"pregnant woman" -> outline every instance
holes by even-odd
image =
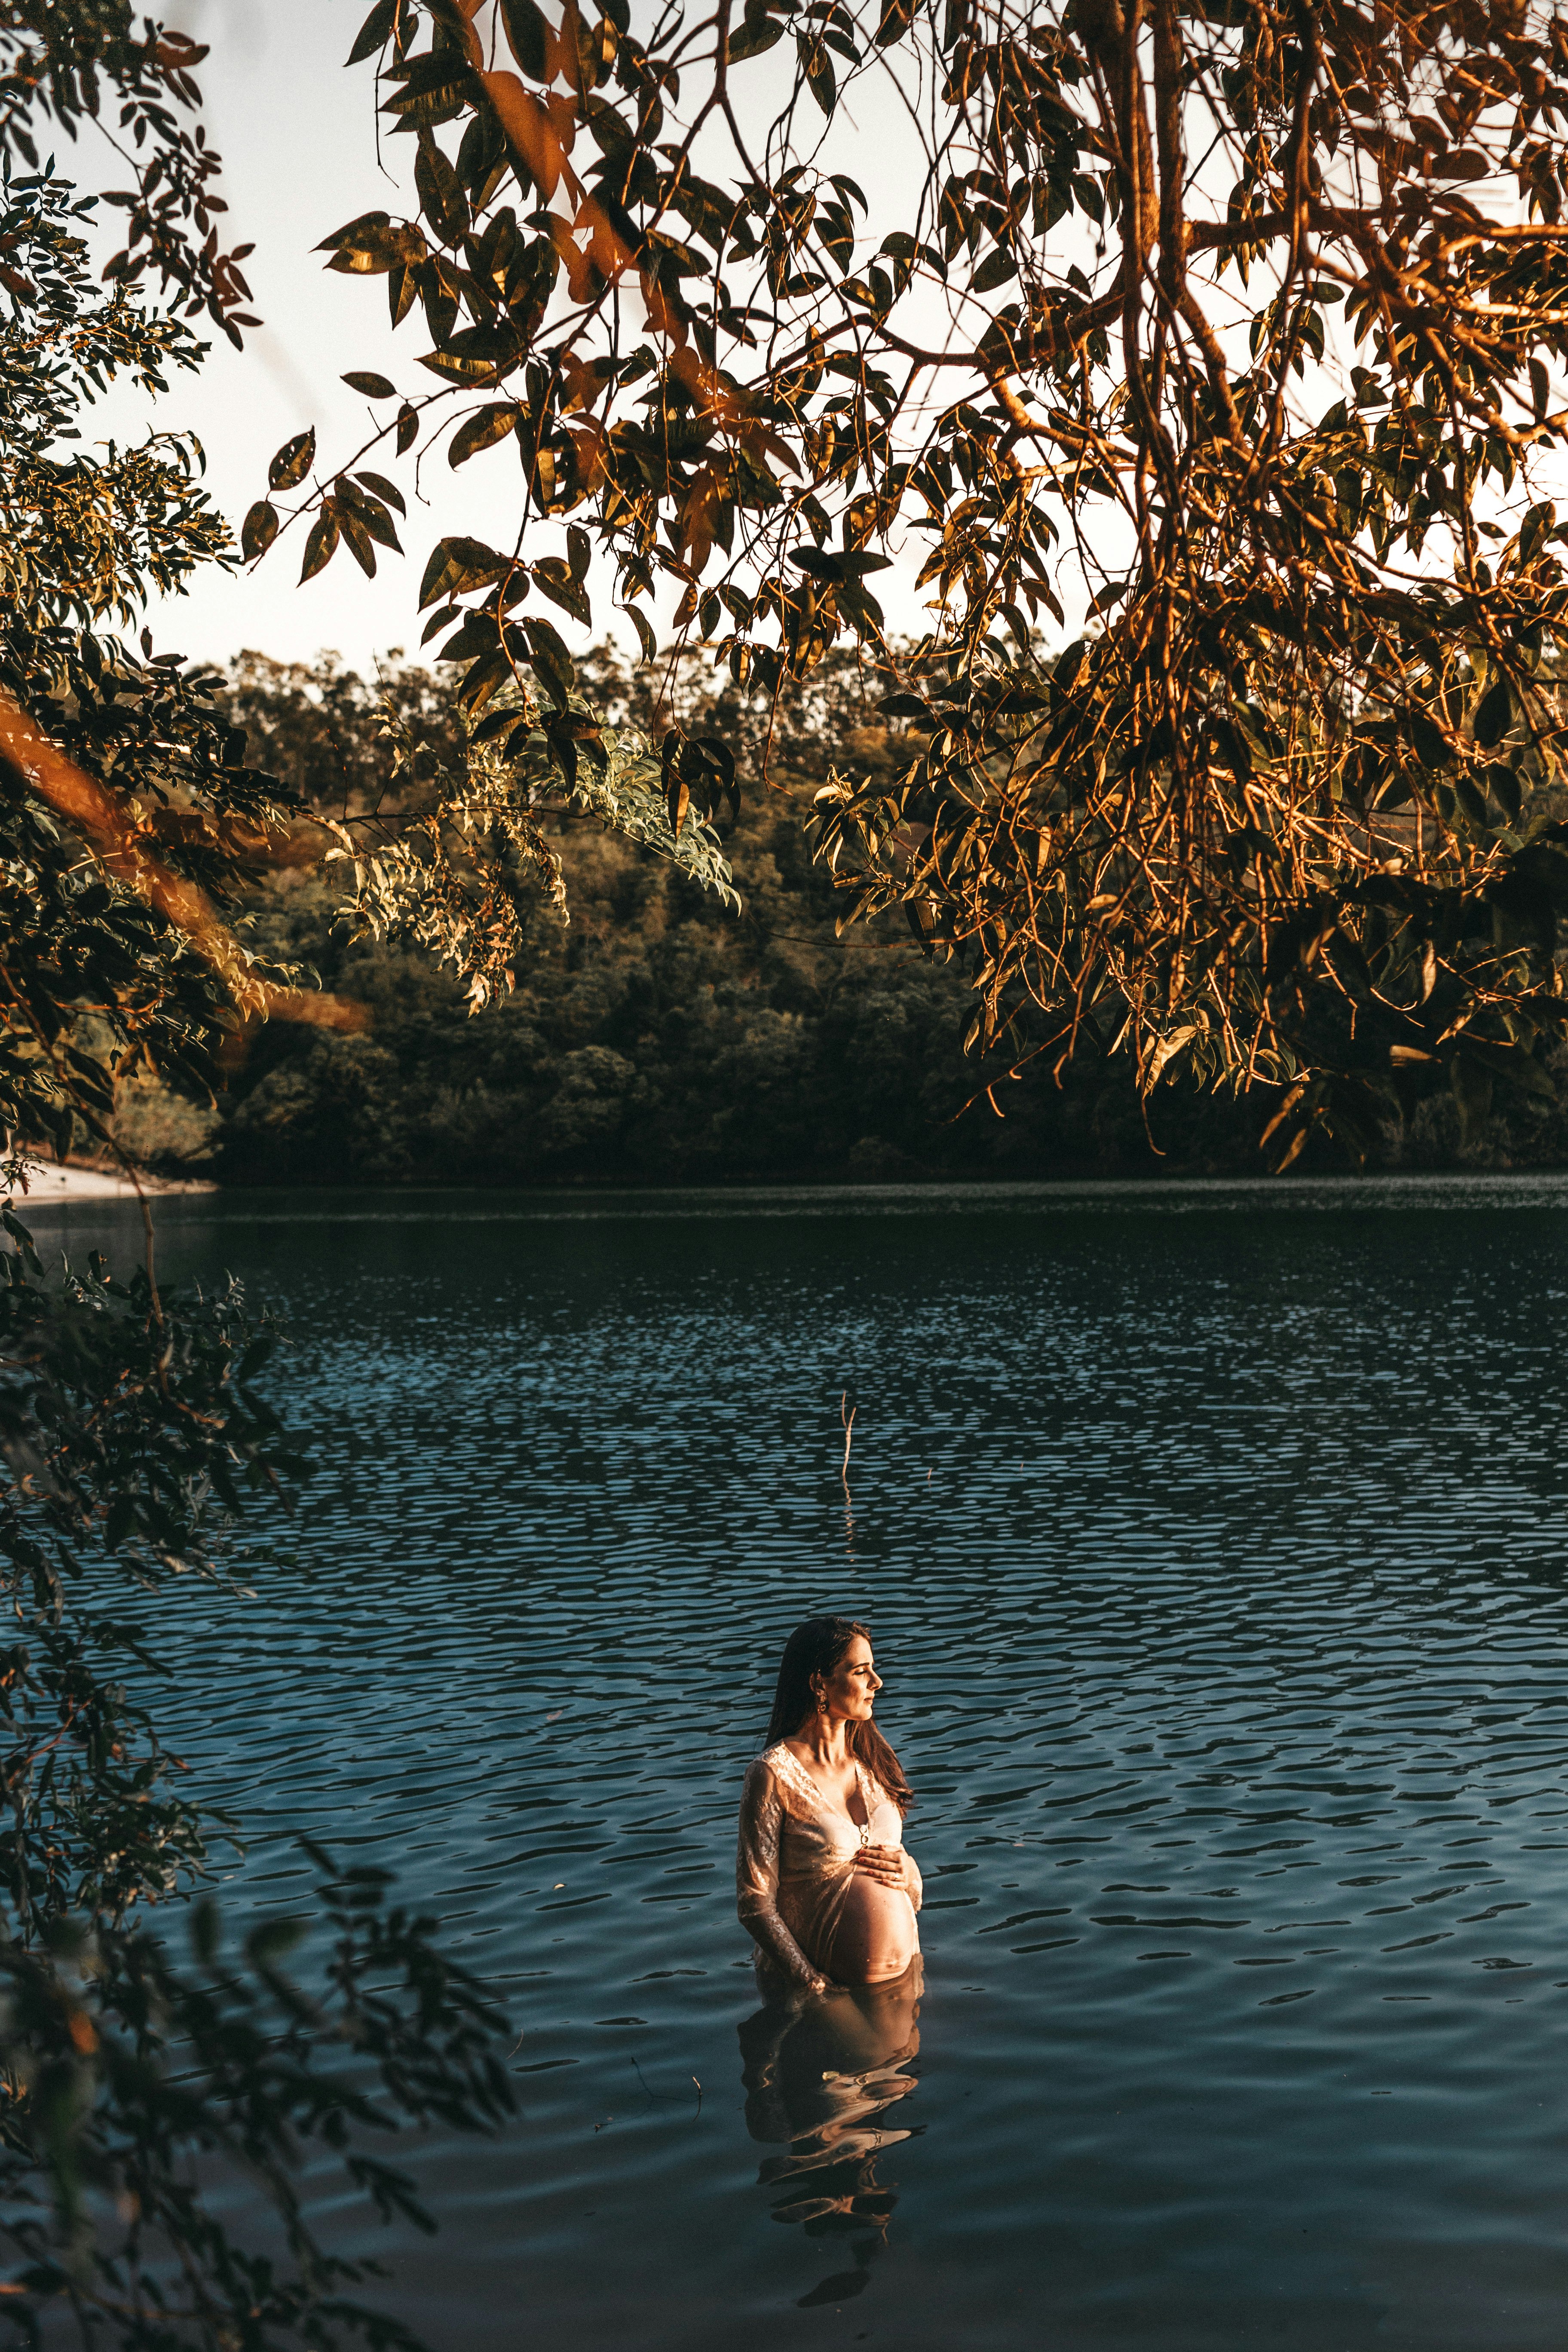
[[[887,1984],[905,1974],[920,1950],[915,1915],[921,1900],[921,1874],[902,1844],[902,1822],[912,1794],[893,1750],[872,1721],[874,1696],[881,1686],[867,1627],[844,1618],[823,1616],[798,1626],[784,1647],[766,1748],[747,1772],[742,1801],[737,1870],[738,1916],[753,1937],[762,1989],[821,1993],[837,1988]]]

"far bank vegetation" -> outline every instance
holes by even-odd
[[[268,959],[312,970],[329,991],[366,1006],[369,1025],[357,1034],[252,1022],[230,1042],[223,1087],[210,1106],[140,1080],[121,1087],[117,1134],[143,1164],[243,1184],[859,1181],[1263,1172],[1258,1139],[1273,1111],[1272,1090],[1240,1099],[1169,1081],[1142,1105],[1128,1059],[1081,1055],[1060,1083],[1010,1084],[962,1050],[974,1000],[963,970],[932,959],[895,914],[837,931],[842,901],[811,856],[804,822],[830,768],[874,780],[891,766],[900,739],[878,711],[879,685],[842,656],[786,704],[769,786],[755,775],[761,720],[732,688],[706,703],[693,669],[683,715],[737,745],[743,787],[739,815],[720,824],[742,904],[739,913],[667,863],[588,821],[545,821],[566,873],[567,919],[541,898],[527,922],[510,991],[471,1017],[461,984],[412,943],[352,939],[336,868],[320,866],[321,832],[305,826],[258,887],[243,938]],[[377,716],[384,697],[426,756],[459,760],[458,722],[443,680],[400,659],[367,681],[328,655],[308,668],[247,652],[227,672],[232,718],[247,730],[247,755],[322,814],[354,817],[386,803],[388,755]],[[1512,1105],[1462,1142],[1456,1105],[1442,1094],[1379,1129],[1368,1164],[1376,1168],[1516,1167],[1568,1163],[1568,1116],[1548,1106]],[[603,649],[585,667],[585,685],[614,718],[656,733],[668,716],[641,672]],[[1324,1139],[1303,1164],[1342,1169],[1345,1158]]]

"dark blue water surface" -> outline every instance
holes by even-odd
[[[280,1381],[322,1461],[297,1533],[255,1560],[255,1600],[184,1588],[168,1606],[166,1728],[252,1838],[226,1901],[297,1910],[310,1878],[290,1840],[302,1828],[392,1865],[514,2012],[520,2118],[498,2143],[426,2142],[416,2164],[443,2221],[437,2240],[397,2249],[387,2299],[445,2352],[542,2345],[653,2352],[790,2352],[824,2344],[1186,2352],[1281,2342],[1312,2352],[1542,2352],[1562,2343],[1568,2284],[1568,1746],[1563,1445],[1568,1346],[1568,1183],[1493,1180],[1374,1186],[577,1198],[447,1192],[187,1197],[161,1210],[166,1276],[235,1267],[288,1310],[298,1342]],[[887,1689],[878,1709],[920,1792],[908,1835],[926,1874],[920,2012],[762,2018],[732,1903],[733,1806],[789,1627],[824,1607],[868,1617]],[[135,1221],[100,1209],[37,1213],[37,1233],[78,1251]],[[839,1471],[843,1391],[857,1407],[847,1506]]]

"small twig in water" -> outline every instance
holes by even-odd
[[[656,2093],[647,2083],[638,2062],[634,2054],[631,2061],[641,2085],[649,2101],[675,2101],[682,2095]],[[700,2115],[702,2100],[702,2087],[699,2078],[692,2074],[689,2078],[693,2083],[698,2094],[696,2114]]]
[[[647,2082],[639,2063],[634,2053],[631,2063],[638,2076],[639,2083],[650,2103],[658,2097],[670,2095],[655,2094]]]
[[[841,1393],[841,1421],[845,1433],[845,1444],[841,1475],[847,1500],[848,1493],[847,1477],[852,1441],[852,1434],[857,1408],[847,1408],[847,1390]]]

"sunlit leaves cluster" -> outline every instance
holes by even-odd
[[[411,939],[457,971],[475,1011],[513,987],[517,964],[539,897],[564,919],[569,909],[560,855],[542,819],[581,818],[647,848],[722,898],[739,905],[713,827],[688,809],[689,783],[681,768],[726,762],[731,790],[734,764],[723,747],[707,738],[666,737],[670,755],[661,759],[636,729],[610,727],[576,689],[575,666],[552,631],[553,643],[541,657],[559,698],[545,699],[509,681],[468,729],[459,772],[419,746],[395,706],[384,703],[379,730],[388,752],[387,785],[397,804],[395,817],[333,825],[341,845],[328,854],[353,878],[351,894],[341,910],[354,937]],[[447,541],[432,562],[460,562]]]
[[[106,457],[81,445],[81,411],[118,376],[156,394],[166,389],[172,372],[198,365],[201,349],[183,321],[143,308],[122,291],[105,294],[92,279],[86,236],[95,204],[60,179],[15,173],[8,158],[0,163],[0,597],[10,619],[36,628],[64,621],[88,629],[108,618],[129,622],[152,587],[167,593],[225,547],[227,534],[194,478],[199,455],[188,437],[159,433],[126,451],[110,447]]]

